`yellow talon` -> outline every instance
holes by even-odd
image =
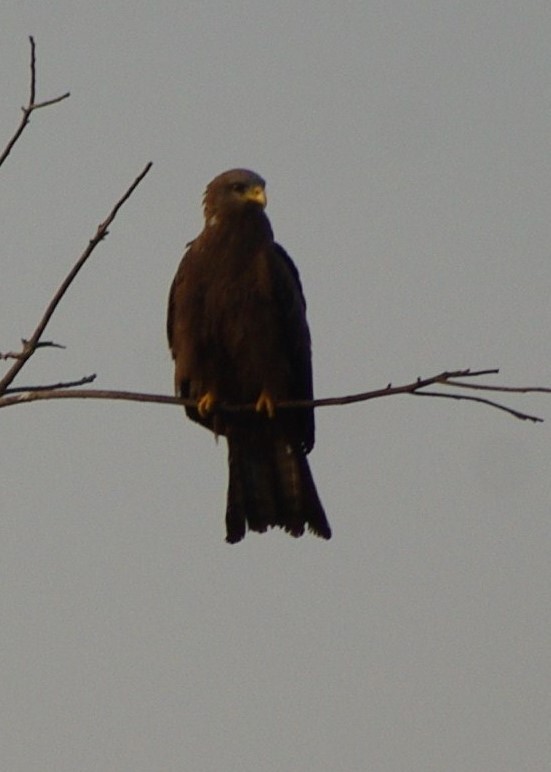
[[[205,418],[213,409],[215,405],[216,401],[216,397],[212,391],[207,391],[197,402],[197,409],[199,414],[201,418]]]
[[[255,408],[256,412],[260,413],[265,412],[269,418],[273,418],[275,414],[275,403],[271,396],[263,389],[256,403]]]

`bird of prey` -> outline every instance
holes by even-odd
[[[296,538],[306,530],[328,540],[332,532],[319,499],[306,456],[314,445],[314,412],[312,408],[277,409],[278,401],[313,399],[310,335],[305,312],[306,307],[298,272],[289,255],[275,242],[266,211],[265,181],[257,174],[245,169],[234,169],[217,176],[206,188],[204,203],[205,226],[199,236],[189,243],[171,286],[168,308],[167,329],[169,344],[175,364],[175,389],[178,396],[196,400],[196,405],[185,409],[188,417],[227,439],[229,454],[229,480],[226,517],[226,542],[240,542],[248,529],[259,533],[277,525]],[[254,409],[224,412],[223,405],[254,405]]]

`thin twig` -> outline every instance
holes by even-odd
[[[6,389],[5,394],[10,394],[32,392],[39,392],[52,391],[77,387],[91,383],[96,379],[97,374],[91,374],[91,375],[82,377],[82,378],[74,381],[60,382],[53,384],[22,387],[12,387]]]
[[[57,343],[53,341],[40,341],[36,343],[36,348],[44,348],[48,347],[62,349],[66,349],[65,345]],[[27,342],[24,338],[22,342],[25,345]]]
[[[542,418],[515,410],[499,403],[481,397],[426,391],[416,391],[412,392],[415,396],[438,397],[451,399],[471,401],[485,404],[506,412],[521,420],[528,420],[536,423],[543,422]]]
[[[0,168],[5,161],[29,122],[33,111],[58,103],[66,99],[70,96],[69,91],[57,97],[37,103],[36,102],[36,48],[34,38],[30,35],[31,55],[31,59],[30,66],[31,72],[29,101],[26,107],[22,108],[23,113],[21,121],[16,131],[7,144],[4,150],[0,156]]]
[[[66,99],[70,96],[70,92],[66,92],[66,93],[54,98],[37,103],[32,105],[32,111],[33,111],[56,104]]]
[[[30,339],[24,342],[23,350],[12,366],[0,381],[0,394],[4,393],[39,345],[40,338],[59,303],[75,278],[96,247],[108,234],[108,228],[115,218],[120,208],[128,199],[139,184],[150,170],[153,163],[149,162],[120,199],[114,206],[105,220],[99,225],[95,234],[82,254],[68,274],[52,298]]]
[[[453,380],[449,380],[444,383],[451,386],[482,390],[516,393],[551,393],[551,388],[547,387],[514,387],[478,384],[466,384]]]

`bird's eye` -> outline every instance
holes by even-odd
[[[231,185],[231,190],[240,193],[244,193],[246,186],[242,183],[235,183]]]

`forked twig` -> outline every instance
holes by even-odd
[[[0,168],[8,157],[11,151],[25,129],[30,120],[31,115],[35,110],[58,103],[66,99],[71,95],[69,91],[57,97],[36,103],[36,48],[34,38],[30,36],[31,53],[30,70],[31,68],[30,88],[30,92],[28,104],[22,108],[23,113],[21,121],[16,131],[12,137],[8,142],[4,150],[0,156]]]

